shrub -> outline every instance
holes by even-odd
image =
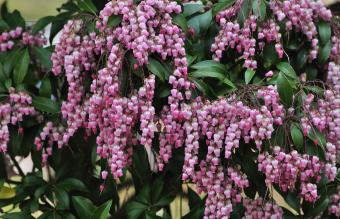
[[[4,4],[1,14],[0,98],[0,149],[3,166],[11,159],[21,177],[16,181],[4,169],[1,175],[5,186],[15,185],[16,196],[0,201],[0,208],[12,204],[20,209],[18,213],[5,212],[4,218],[31,218],[33,213],[40,212],[39,218],[61,217],[74,218],[107,218],[109,214],[114,218],[170,218],[170,203],[179,195],[188,199],[190,210],[183,218],[339,218],[339,176],[340,134],[339,75],[340,53],[339,24],[336,17],[318,0],[271,1],[257,0],[228,0],[196,2],[161,0],[121,0],[93,3],[89,0],[68,1],[60,7],[58,15],[43,18],[31,27],[26,27],[25,22],[18,11],[8,12]],[[30,155],[34,164],[33,170],[25,175],[14,157]],[[136,192],[127,202],[121,204],[118,196],[120,189],[132,185]],[[42,30],[51,23],[49,43],[61,32],[56,44],[49,47]],[[46,179],[41,172],[43,168],[55,172]],[[282,196],[286,205],[279,202],[277,196]],[[191,185],[186,192],[183,185]]]

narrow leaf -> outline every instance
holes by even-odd
[[[17,85],[22,83],[25,77],[28,72],[28,70],[30,59],[28,49],[24,49],[26,50],[21,51],[18,62],[17,63],[15,67],[14,72],[13,79],[15,84]]]
[[[250,69],[247,69],[245,73],[245,83],[248,84],[249,84],[250,80],[251,81],[255,74],[255,71]]]
[[[32,101],[32,105],[38,110],[43,112],[50,113],[54,114],[59,113],[60,109],[60,104],[57,102],[45,97],[33,97]]]
[[[47,16],[45,17],[44,17],[37,21],[33,26],[31,32],[34,35],[38,33],[38,32],[42,30],[56,18],[53,16]]]

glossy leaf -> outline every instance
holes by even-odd
[[[77,0],[78,6],[80,9],[86,12],[90,12],[91,13],[96,14],[97,10],[96,6],[93,4],[92,0]]]
[[[328,59],[329,58],[332,46],[330,39],[324,46],[320,46],[319,55],[319,62],[322,64],[324,64]]]
[[[68,194],[64,189],[59,188],[55,188],[55,195],[57,203],[57,208],[60,209],[68,209],[70,204],[70,202]]]
[[[96,208],[89,199],[79,196],[73,196],[72,198],[72,202],[75,209],[79,218],[86,219],[92,219],[93,212],[95,212]]]
[[[214,69],[214,70],[219,72],[222,73],[226,72],[226,67],[222,64],[219,62],[212,60],[206,60],[195,64],[191,66],[191,68],[199,70],[207,70]]]
[[[198,70],[190,73],[190,77],[197,78],[207,78],[205,77],[215,78],[221,80],[222,80],[226,77],[224,75],[219,72],[215,71],[210,71]]]
[[[17,63],[14,69],[14,73],[13,78],[15,84],[17,85],[23,82],[24,79],[28,72],[29,65],[30,59],[28,49],[24,49],[26,50],[21,51],[19,56],[19,60],[17,60]]]
[[[138,202],[131,202],[127,204],[126,210],[128,218],[129,219],[136,219],[143,214],[146,209],[148,209],[148,206],[142,203]]]
[[[188,24],[186,19],[184,15],[183,14],[179,14],[177,15],[173,18],[172,22],[177,25],[185,32],[187,32],[188,28]]]
[[[304,140],[303,134],[302,133],[300,129],[297,124],[293,124],[290,131],[292,139],[294,144],[297,148],[297,149],[301,150],[303,146]]]
[[[64,189],[64,190],[69,192],[70,191],[74,191],[72,190],[79,191],[87,191],[87,189],[84,183],[81,181],[75,178],[69,178],[67,179],[66,179],[57,184],[57,187],[60,188]]]
[[[278,75],[277,82],[278,91],[282,101],[287,105],[290,106],[292,102],[293,96],[293,90],[286,76],[285,76],[282,72]]]
[[[55,17],[53,16],[47,16],[45,17],[44,17],[39,20],[34,24],[32,28],[31,33],[34,35],[38,33],[39,33],[39,31],[43,30],[46,26],[54,21]]]
[[[245,83],[248,84],[249,84],[250,80],[251,81],[255,74],[255,71],[250,69],[247,69],[245,73]]]
[[[264,0],[254,0],[252,5],[252,9],[254,13],[258,18],[259,16],[259,20],[262,21],[265,19],[266,15],[266,4]]]
[[[110,209],[112,205],[112,200],[111,200],[109,201],[108,201],[97,208],[92,217],[92,218],[99,219],[106,219],[108,218]]]
[[[284,73],[287,76],[292,79],[297,79],[297,75],[295,71],[291,65],[289,63],[285,62],[281,62],[276,65],[277,69]]]
[[[149,64],[147,66],[148,70],[158,77],[161,81],[165,81],[169,76],[169,72],[168,71],[163,64],[161,64],[158,60],[151,58],[149,58]]]
[[[8,14],[5,19],[9,26],[13,29],[20,26],[20,27],[25,28],[25,21],[21,14],[18,10],[14,10],[12,13],[8,13]]]
[[[60,111],[60,104],[57,102],[45,97],[33,97],[32,101],[32,105],[37,109],[40,111],[48,113],[56,114],[57,113]]]
[[[190,16],[202,10],[203,9],[203,5],[200,3],[188,3],[184,5],[183,15],[186,17]]]
[[[325,44],[330,40],[331,36],[331,29],[330,24],[324,21],[320,21],[318,24],[318,30],[320,37],[321,43],[324,44]]]
[[[52,62],[50,58],[51,58],[52,52],[51,53],[48,49],[40,47],[33,47],[33,52],[35,56],[39,62],[44,67],[48,70],[50,70],[52,67]]]
[[[214,4],[213,7],[213,15],[215,16],[219,12],[228,8],[234,4],[236,0],[219,0],[219,2]]]

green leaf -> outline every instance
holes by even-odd
[[[152,203],[156,203],[159,199],[161,196],[164,186],[163,178],[157,178],[153,184],[153,190],[151,196],[152,194]]]
[[[195,85],[198,90],[200,91],[206,96],[211,98],[216,97],[216,94],[215,94],[213,89],[207,84],[203,81],[199,79],[195,78],[190,78],[191,81],[194,82]]]
[[[233,84],[234,83],[229,80],[230,79],[224,78],[222,82],[227,85],[231,87],[231,88],[235,88],[237,87]]]
[[[177,25],[186,33],[188,29],[188,24],[186,19],[184,15],[182,14],[178,14],[173,18],[172,22]]]
[[[332,45],[331,44],[331,40],[329,40],[324,46],[320,46],[319,53],[319,61],[322,65],[323,64],[328,60],[331,50]]]
[[[304,66],[308,58],[308,54],[309,52],[305,49],[303,49],[299,51],[297,57],[296,62],[296,66],[298,70],[301,70]]]
[[[10,76],[12,71],[14,67],[18,62],[19,57],[21,53],[21,50],[18,49],[14,49],[8,53],[4,59],[3,66],[4,72],[7,76],[8,77]]]
[[[251,7],[251,5],[250,7],[251,3],[250,0],[244,0],[243,2],[240,10],[237,17],[237,21],[242,27],[244,22],[244,21],[248,18]]]
[[[199,70],[212,70],[212,69],[221,73],[223,73],[227,71],[226,67],[222,64],[219,62],[212,60],[206,60],[195,64],[191,66],[191,68]]]
[[[69,178],[59,182],[56,186],[59,188],[61,188],[68,192],[75,190],[76,191],[87,191],[87,189],[84,183],[81,181],[75,178]]]
[[[2,19],[0,19],[0,32],[2,32],[10,29],[9,25]]]
[[[54,190],[57,203],[57,209],[68,209],[70,204],[70,202],[69,197],[67,193],[64,189],[56,188]]]
[[[163,64],[161,64],[158,60],[151,58],[149,58],[149,64],[147,66],[148,70],[158,77],[161,81],[165,81],[165,79],[168,79],[170,73],[168,71]]]
[[[117,15],[112,15],[111,17],[110,15],[107,25],[108,28],[112,28],[117,26],[121,23],[122,19],[122,17]]]
[[[331,29],[330,24],[329,22],[321,21],[318,24],[318,31],[320,36],[321,44],[323,45],[327,43],[329,41],[331,37]]]
[[[30,58],[29,54],[28,49],[24,49],[26,50],[21,51],[19,60],[18,61],[14,69],[14,73],[13,78],[15,84],[17,85],[22,83],[25,77],[28,72],[29,65],[30,59]]]
[[[289,206],[293,208],[295,211],[300,212],[300,200],[297,198],[299,197],[298,194],[290,192],[289,192],[286,197],[285,199]]]
[[[32,101],[32,105],[37,109],[40,111],[44,112],[49,113],[55,114],[60,112],[60,104],[57,102],[45,97],[33,97]]]
[[[163,207],[169,205],[175,198],[175,196],[170,194],[169,195],[165,195],[160,198],[155,204],[154,206],[161,207]]]
[[[86,12],[87,12],[91,13],[96,14],[97,10],[96,6],[93,4],[92,0],[77,0],[78,6],[80,9]]]
[[[284,73],[287,76],[292,79],[297,79],[297,75],[295,71],[291,65],[289,63],[285,62],[281,62],[276,65],[277,69]]]
[[[44,17],[39,20],[34,24],[32,28],[31,33],[34,35],[38,33],[39,33],[39,31],[43,30],[46,26],[54,21],[55,17],[53,16],[47,16],[45,17]]]
[[[325,211],[328,206],[330,202],[329,198],[327,197],[323,198],[318,199],[314,205],[309,205],[308,211],[303,211],[305,212],[305,216],[309,218],[309,217],[318,215],[323,212]]]
[[[300,129],[297,124],[292,124],[290,132],[291,132],[291,136],[294,144],[297,148],[297,149],[301,150],[303,146],[304,141],[303,139],[303,135]]]
[[[197,70],[197,71],[192,72],[188,75],[190,75],[190,77],[197,78],[204,78],[208,77],[212,78],[216,78],[222,81],[225,77],[224,75],[219,72],[210,70],[212,71]]]
[[[267,68],[268,68],[276,64],[279,60],[279,58],[277,52],[276,52],[274,44],[266,44],[264,48],[263,53],[264,67]]]
[[[188,4],[184,4],[183,16],[184,15],[186,17],[190,16],[202,10],[203,8],[203,7],[202,3],[186,3]]]
[[[285,104],[289,106],[292,104],[293,94],[293,90],[288,80],[284,74],[285,73],[280,72],[277,79],[276,83],[277,83],[278,90],[279,96],[280,94],[281,99]]]
[[[54,38],[60,31],[69,20],[70,20],[73,13],[74,12],[64,12],[59,14],[54,18],[56,19],[52,22],[50,34],[49,40],[51,44]]]
[[[313,66],[312,65],[308,65],[306,68],[306,70],[305,70],[307,74],[307,81],[314,80],[316,79],[318,74],[318,70]]]
[[[39,91],[39,95],[45,97],[50,98],[51,96],[51,83],[49,79],[50,78],[44,78],[41,82],[40,90]]]
[[[219,12],[228,8],[234,4],[236,0],[220,0],[219,2],[214,4],[213,7],[213,16],[214,16],[219,13]]]
[[[0,83],[4,82],[8,77],[9,76],[5,73],[4,68],[2,63],[0,61]]]
[[[142,203],[133,201],[133,202],[128,203],[126,207],[126,211],[127,213],[128,219],[135,219],[139,218],[139,216],[143,214],[148,208],[148,206]]]
[[[51,53],[48,49],[39,47],[33,47],[33,52],[38,61],[42,64],[42,66],[49,70],[52,68],[52,62],[50,58],[51,58],[52,52]]]
[[[92,217],[94,219],[106,219],[108,218],[110,209],[112,205],[112,200],[111,200],[101,205],[101,206],[97,208]]]
[[[258,18],[259,16],[259,20],[262,21],[265,19],[266,15],[266,4],[264,0],[254,0],[252,5],[252,9],[254,13]]]
[[[6,214],[1,216],[2,219],[34,219],[34,217],[32,217],[29,213],[25,212],[18,212],[14,213],[6,213]]]
[[[25,21],[24,19],[18,10],[14,10],[12,13],[8,13],[8,15],[6,17],[6,21],[11,28],[15,28],[21,26],[19,27],[25,28]]]
[[[251,81],[255,74],[255,71],[250,69],[247,69],[245,73],[245,83],[248,84],[249,84],[250,80]]]
[[[48,187],[47,185],[44,185],[40,187],[35,190],[34,195],[35,199],[38,200],[45,192]]]
[[[326,146],[326,140],[324,134],[317,130],[318,129],[314,129],[312,130],[308,133],[308,137],[314,142],[318,142],[316,143],[324,149]]]
[[[318,96],[322,96],[324,94],[324,90],[320,87],[316,86],[312,86],[306,85],[308,86],[304,86],[303,88],[310,92],[312,92],[318,95]]]
[[[197,15],[191,18],[188,22],[189,27],[191,27],[195,29],[195,32],[197,36],[201,34],[202,33],[206,32],[209,28],[212,21],[212,10],[209,10],[205,12],[205,13]]]
[[[79,196],[73,196],[72,198],[72,202],[78,216],[78,218],[85,219],[92,219],[91,217],[93,213],[94,211],[95,213],[96,208],[89,199]]]

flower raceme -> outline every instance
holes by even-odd
[[[69,21],[64,27],[51,59],[53,63],[52,71],[55,76],[65,76],[68,85],[67,96],[61,107],[61,114],[65,125],[48,122],[34,141],[38,150],[42,150],[43,162],[47,162],[55,144],[60,148],[67,144],[79,129],[85,129],[86,136],[96,136],[97,154],[108,162],[100,177],[105,181],[111,174],[115,180],[123,176],[123,170],[131,164],[134,147],[140,145],[150,149],[155,141],[159,141],[159,151],[156,157],[158,171],[163,171],[166,165],[170,165],[174,149],[184,148],[184,161],[181,180],[195,183],[199,192],[206,193],[207,197],[205,205],[204,218],[229,218],[237,204],[245,205],[245,218],[282,218],[283,209],[262,197],[253,200],[243,194],[252,183],[244,168],[235,157],[244,144],[251,152],[256,152],[254,163],[265,179],[265,185],[269,188],[277,185],[283,192],[294,191],[305,201],[313,203],[319,199],[317,184],[324,175],[329,181],[333,181],[338,173],[336,159],[340,152],[339,69],[339,39],[333,36],[329,62],[324,66],[328,71],[327,78],[328,88],[320,98],[307,93],[301,110],[291,108],[287,111],[281,99],[278,86],[273,85],[277,75],[274,69],[266,71],[265,78],[271,84],[260,86],[246,86],[252,96],[243,98],[238,91],[213,101],[201,96],[194,97],[195,85],[189,78],[189,62],[187,57],[185,32],[174,21],[173,16],[182,12],[181,6],[172,0],[145,0],[135,4],[133,0],[109,1],[100,13],[96,25],[99,32],[84,32],[87,23],[80,19]],[[243,0],[237,0],[232,6],[217,13],[216,20],[220,29],[211,46],[212,58],[222,63],[227,49],[235,49],[245,69],[257,69],[261,67],[256,57],[268,43],[273,43],[279,59],[284,59],[284,43],[279,21],[284,21],[285,31],[300,31],[311,45],[309,60],[316,60],[319,45],[315,21],[320,20],[329,21],[332,14],[318,1],[305,0],[283,1],[269,1],[270,9],[275,16],[260,23],[258,15],[252,14],[240,25],[235,19],[243,4]],[[325,159],[293,149],[291,144],[277,146],[270,143],[277,128],[285,126],[290,117],[298,121],[306,137],[315,130],[326,134]],[[7,125],[21,122],[24,115],[35,115],[35,110],[30,105],[31,100],[28,95],[12,91],[8,103],[0,105],[0,151],[6,152],[9,135]],[[164,80],[170,88],[166,103],[160,109],[156,108],[156,90],[159,80],[145,69],[151,58],[171,63],[172,73]],[[18,29],[1,37],[1,51],[11,50],[10,41],[21,36],[24,44],[35,43],[34,39]],[[337,215],[335,194],[329,212]],[[123,90],[122,76],[128,77],[129,88]],[[109,21],[113,18],[121,19],[121,24],[112,26]],[[142,72],[137,84],[134,75],[137,71]],[[199,155],[202,149],[206,151],[203,157]]]

